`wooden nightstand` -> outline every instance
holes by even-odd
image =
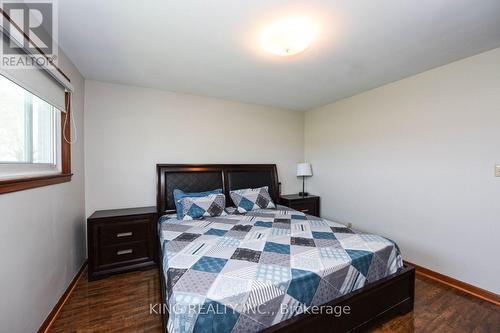
[[[297,194],[290,195],[280,195],[280,204],[294,209],[302,212],[309,215],[318,216],[319,218],[320,210],[320,197],[312,195],[304,196],[300,196]]]
[[[139,269],[149,268],[156,265],[157,257],[157,238],[156,234],[157,216],[156,207],[137,208],[95,211],[87,220],[88,243],[88,280],[93,280],[114,274]]]

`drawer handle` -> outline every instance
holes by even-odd
[[[310,209],[304,209],[300,211],[303,212],[305,213],[310,211],[308,210]]]
[[[116,236],[118,238],[124,237],[128,237],[133,235],[133,232],[124,232],[120,233],[117,233]]]
[[[127,249],[125,250],[121,250],[116,252],[117,256],[118,255],[130,254],[134,252],[133,251],[132,249]]]

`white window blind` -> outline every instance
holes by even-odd
[[[65,105],[65,90],[69,90],[52,77],[47,70],[43,68],[34,69],[14,68],[12,69],[1,66],[0,69],[0,74],[21,86],[35,95],[64,112],[66,110]],[[5,34],[3,35],[2,42],[4,45],[8,42]]]

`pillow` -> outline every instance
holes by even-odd
[[[272,208],[276,208],[272,200],[268,191],[268,186],[263,187],[252,189],[253,188],[230,191],[230,196],[237,209],[238,212],[243,213],[258,209]]]
[[[160,224],[161,224],[167,221],[172,221],[177,220],[177,215],[175,214],[168,214],[161,216],[158,222]]]
[[[198,219],[202,217],[212,217],[224,215],[227,215],[225,211],[225,204],[226,200],[224,194],[211,194],[206,196],[200,197],[185,197],[179,200],[182,207],[181,214],[183,220],[189,220]]]
[[[174,199],[174,203],[176,207],[177,218],[180,220],[182,219],[182,206],[179,200],[186,197],[203,197],[212,194],[220,194],[222,193],[222,189],[217,189],[209,191],[201,192],[196,192],[188,193],[183,191],[179,189],[174,189],[173,194]]]

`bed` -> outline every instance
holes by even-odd
[[[381,236],[357,232],[337,223],[308,215],[279,205],[274,209],[263,209],[241,214],[229,210],[229,215],[190,221],[179,221],[172,214],[175,210],[172,193],[176,187],[191,193],[221,188],[226,195],[227,207],[231,206],[229,191],[244,188],[267,186],[274,202],[278,202],[279,189],[276,165],[163,165],[157,165],[158,188],[157,205],[160,218],[158,229],[161,292],[166,311],[162,311],[165,332],[297,332],[312,328],[329,332],[342,332],[362,329],[391,315],[405,313],[413,309],[414,293],[414,268],[403,265],[400,250],[394,242]]]

